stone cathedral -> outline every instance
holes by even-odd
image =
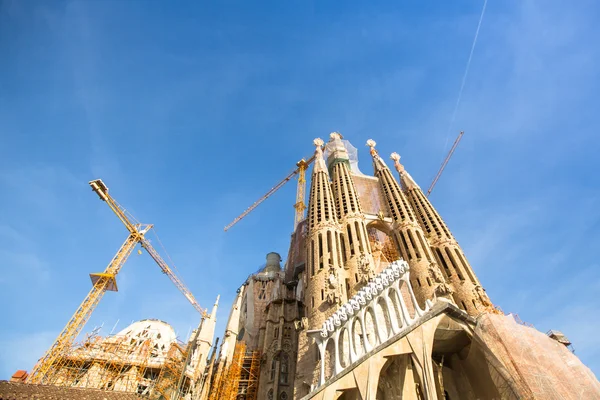
[[[358,168],[357,150],[338,133],[332,133],[327,142],[315,138],[315,157],[311,175],[307,216],[295,229],[284,266],[278,253],[268,253],[265,267],[247,278],[237,292],[220,346],[215,348],[206,368],[199,398],[265,399],[270,400],[305,399],[391,400],[396,399],[432,400],[511,399],[600,399],[600,384],[594,375],[569,349],[567,340],[559,332],[544,334],[525,324],[511,314],[505,315],[491,301],[452,232],[401,162],[398,154],[392,153],[393,169],[381,157],[373,140],[367,140],[373,165],[373,175],[364,175]]]

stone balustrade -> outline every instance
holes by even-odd
[[[308,331],[308,335],[316,340],[321,360],[319,386],[325,383],[326,377],[325,370],[327,358],[333,364],[331,374],[326,378],[331,379],[355,362],[362,356],[414,324],[425,313],[432,307],[431,300],[426,300],[425,309],[421,309],[410,284],[408,263],[403,260],[397,260],[375,277],[354,296],[323,323],[321,330]],[[402,294],[403,285],[408,293],[413,312],[411,314]],[[357,324],[361,326],[357,334]]]

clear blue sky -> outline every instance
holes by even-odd
[[[290,171],[298,159],[311,153],[313,138],[338,130],[360,150],[362,172],[373,172],[364,143],[371,136],[384,156],[396,150],[415,179],[427,187],[459,129],[467,133],[431,198],[458,239],[493,301],[507,312],[515,312],[542,331],[560,329],[573,341],[577,353],[598,375],[600,371],[600,312],[599,151],[600,6],[596,1],[516,0],[489,2],[456,120],[448,133],[451,116],[483,1],[428,2],[416,1],[362,2],[284,1],[258,2],[74,1],[0,0],[0,325],[0,378],[7,378],[18,368],[28,369],[42,355],[90,288],[89,273],[103,270],[127,235],[125,228],[88,187],[87,181],[102,177],[114,196],[141,221],[154,224],[180,275],[206,308],[220,292],[219,334],[237,287],[264,262],[265,253],[276,251],[286,256],[293,221],[294,183],[289,184],[227,234],[221,228]],[[107,293],[85,330],[104,324],[104,334],[138,319],[155,317],[170,322],[184,339],[200,317],[147,255],[132,255],[119,277],[119,293]]]

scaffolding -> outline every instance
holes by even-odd
[[[170,393],[169,388],[173,387],[177,390],[177,384],[180,376],[183,372],[186,356],[183,346],[177,342],[172,343],[168,351],[161,350],[151,339],[126,335],[115,335],[107,337],[101,337],[95,331],[82,341],[64,350],[62,355],[57,358],[49,372],[45,377],[46,384],[57,386],[65,386],[100,389],[108,391],[129,392],[151,397],[156,393],[160,393],[167,399],[174,398],[164,393]]]
[[[230,364],[215,380],[212,385],[210,399],[213,400],[256,400],[257,398],[260,368],[260,351],[247,350],[245,342],[237,342],[234,353]]]
[[[239,382],[239,386],[237,400],[256,400],[257,398],[259,378],[260,368],[260,351],[249,351],[247,350],[244,355]]]

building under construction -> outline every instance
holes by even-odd
[[[295,175],[299,175],[295,225],[285,264],[278,253],[267,253],[266,266],[248,276],[237,290],[220,346],[213,345],[217,303],[210,315],[203,313],[202,322],[188,343],[179,343],[168,324],[154,320],[139,321],[113,336],[102,338],[93,335],[75,346],[71,342],[81,322],[71,322],[28,378],[21,374],[15,377],[31,383],[67,387],[75,390],[104,391],[106,399],[125,393],[146,398],[204,400],[246,400],[337,399],[352,400],[599,399],[600,384],[592,372],[572,353],[570,341],[557,330],[544,334],[512,315],[505,315],[488,296],[460,245],[425,193],[400,162],[400,156],[393,152],[394,173],[379,154],[374,140],[367,141],[374,174],[363,174],[358,167],[358,151],[338,133],[332,133],[327,143],[315,138],[315,155],[298,163],[297,169],[225,229],[229,228]],[[145,226],[122,220],[127,213],[109,196],[106,187],[97,183],[95,190],[129,228],[130,240],[145,248],[165,272],[171,270],[144,239]],[[105,273],[97,274],[93,285],[111,285],[116,274],[114,265],[124,258],[117,255]],[[169,275],[193,304],[198,304],[175,276]],[[0,385],[0,390],[20,390],[29,385]],[[310,182],[308,205],[304,203],[304,184]],[[309,180],[304,177],[309,164],[313,169]]]
[[[247,278],[240,287],[230,313],[220,350],[209,369],[210,379],[206,380],[210,399],[248,399],[251,392],[242,377],[258,376],[256,398],[269,400],[306,399],[384,400],[511,399],[600,399],[600,384],[594,375],[569,349],[570,342],[560,333],[543,334],[514,315],[505,315],[488,297],[460,245],[429,199],[400,162],[400,156],[392,153],[397,179],[379,154],[374,140],[368,140],[374,173],[367,176],[358,169],[358,151],[338,133],[331,133],[328,143],[316,138],[314,156],[298,163],[295,171],[225,229],[231,227],[293,176],[298,175],[297,217],[286,262],[282,269],[278,253],[268,253],[266,267]],[[304,205],[304,174],[309,164],[313,164],[308,204]],[[246,372],[258,356],[261,361],[253,374]]]

